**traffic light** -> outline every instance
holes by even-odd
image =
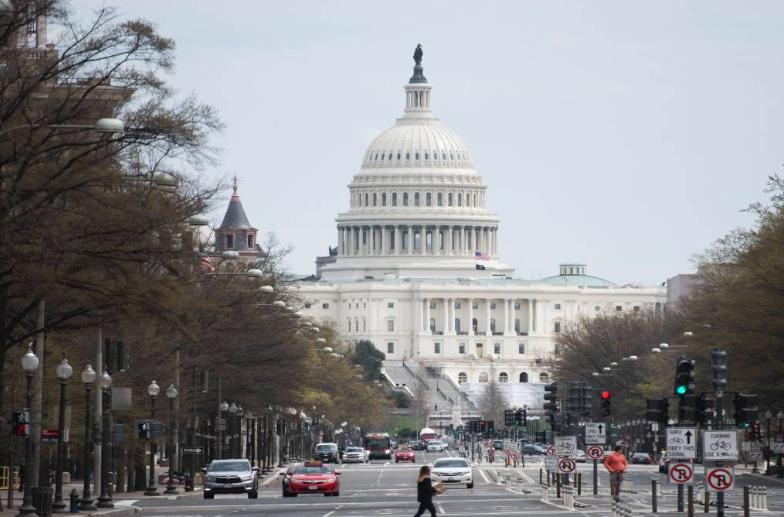
[[[727,356],[726,351],[717,349],[711,350],[712,378],[712,384],[714,391],[721,392],[726,388],[727,382],[726,378],[727,376],[727,368],[726,364],[727,360]]]
[[[755,421],[759,412],[759,396],[756,394],[750,394],[736,393],[734,400],[735,410],[734,414],[736,425],[748,426],[751,422]]]
[[[587,386],[589,385],[583,384],[581,388],[581,415],[591,417],[592,403],[592,389]]]
[[[700,424],[705,424],[714,420],[715,416],[715,397],[711,394],[707,393],[703,393],[696,399],[695,416],[694,421]]]
[[[666,424],[668,420],[668,413],[669,403],[666,398],[662,399],[647,400],[646,403],[647,406],[646,417],[647,422],[655,422],[663,424]]]
[[[513,417],[514,425],[519,426],[527,426],[527,411],[524,409],[517,409],[514,413]]]
[[[695,383],[695,374],[694,369],[696,364],[694,360],[687,359],[684,355],[680,355],[676,362],[676,372],[674,386],[674,393],[679,396],[694,393]]]
[[[515,419],[515,412],[516,411],[508,409],[504,411],[504,423],[505,427],[511,427],[515,425],[516,424]]]
[[[544,397],[545,402],[543,408],[548,421],[553,425],[555,420],[555,415],[558,411],[557,400],[558,402],[558,387],[557,383],[552,383],[543,387],[545,392]]]
[[[137,427],[138,437],[139,439],[146,440],[150,439],[151,431],[150,422],[140,422]]]
[[[601,405],[601,417],[610,417],[612,412],[611,403],[612,396],[611,392],[607,390],[600,391]]]
[[[760,422],[758,421],[752,421],[750,427],[751,433],[751,437],[750,437],[752,441],[758,441],[761,439],[761,435]]]
[[[691,393],[689,393],[679,397],[679,421],[686,422],[694,422],[696,418],[697,396]]]
[[[495,431],[494,425],[494,421],[490,420],[492,421],[486,421],[485,423],[486,431],[489,433],[494,433]]]

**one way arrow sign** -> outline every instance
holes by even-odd
[[[691,444],[692,431],[688,431],[685,433],[686,441],[686,445]]]
[[[692,459],[696,457],[696,440],[691,439],[696,436],[696,429],[689,427],[668,427],[666,436],[667,440],[667,457],[673,459]]]
[[[606,426],[602,423],[586,423],[585,428],[585,443],[588,445],[604,445],[606,442]]]

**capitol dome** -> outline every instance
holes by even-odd
[[[498,261],[498,217],[486,210],[486,186],[481,176],[475,171],[471,153],[463,139],[434,116],[431,107],[432,87],[424,76],[419,52],[412,78],[404,86],[405,96],[404,115],[372,141],[364,154],[360,169],[349,185],[349,210],[338,215],[338,243],[336,263],[324,266],[321,272],[324,279],[395,277],[474,277],[511,275],[512,269]]]

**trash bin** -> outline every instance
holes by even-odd
[[[39,517],[52,517],[53,497],[53,489],[50,487],[31,487],[33,504]]]

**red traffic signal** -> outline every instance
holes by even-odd
[[[601,398],[604,400],[609,400],[611,397],[611,392],[606,390],[605,390],[601,392]]]

